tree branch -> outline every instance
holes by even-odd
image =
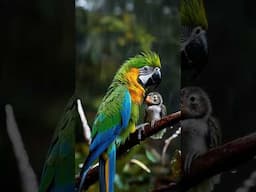
[[[153,127],[150,127],[150,125],[145,125],[144,130],[142,130],[141,135],[141,139],[138,139],[138,135],[140,130],[138,130],[132,134],[130,135],[129,139],[127,139],[125,143],[118,148],[117,155],[119,156],[126,153],[128,151],[134,146],[138,144],[142,141],[156,133],[164,128],[172,126],[176,124],[180,121],[181,117],[181,112],[179,111],[174,113],[173,113],[164,117],[160,120],[155,123]],[[84,186],[84,189],[88,189],[87,188],[98,180],[98,166],[96,166],[88,172],[85,183],[86,183],[86,186]],[[77,187],[80,182],[80,178],[77,178]]]
[[[209,178],[215,175],[229,170],[253,158],[256,154],[256,132],[247,136],[242,137],[227,143],[223,145],[213,149],[193,161],[192,164],[190,173],[188,176],[184,177],[176,184],[172,183],[166,186],[163,186],[157,189],[153,190],[153,192],[162,192],[169,191],[167,192],[185,191],[199,183],[205,179]]]

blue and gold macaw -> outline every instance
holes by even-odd
[[[148,52],[129,59],[122,65],[116,74],[98,110],[92,129],[92,141],[89,148],[90,151],[81,171],[81,179],[78,191],[81,192],[85,181],[86,176],[91,166],[95,160],[99,158],[99,174],[100,192],[114,192],[114,181],[116,166],[116,149],[120,144],[125,142],[130,133],[136,130],[135,125],[139,117],[139,107],[143,101],[146,87],[160,83],[161,77],[160,68],[161,66],[159,57],[156,53]]]

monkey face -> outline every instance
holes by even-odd
[[[148,105],[158,105],[162,104],[163,100],[161,95],[157,92],[151,92],[146,96],[145,101],[145,103]]]
[[[208,116],[211,112],[211,104],[209,99],[207,95],[201,88],[197,87],[186,87],[182,89],[180,93],[180,104],[182,116],[186,118],[202,118]]]

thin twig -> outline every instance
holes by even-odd
[[[166,152],[172,140],[173,140],[180,135],[181,131],[181,127],[179,127],[174,134],[172,134],[169,138],[165,140],[165,144],[163,148],[162,155],[162,164],[165,165],[166,161],[165,163],[166,157]]]
[[[130,162],[135,164],[148,173],[151,173],[151,170],[142,162],[136,159],[131,159]]]
[[[88,143],[89,145],[91,142],[91,131],[86,118],[83,108],[82,104],[80,99],[77,99],[77,103],[78,111],[82,124],[84,136],[85,139]]]
[[[35,173],[29,162],[28,154],[27,153],[24,146],[21,135],[19,132],[12,107],[12,106],[8,104],[8,105],[5,106],[6,115],[6,119],[7,131],[10,138],[17,161],[20,173],[22,185],[22,188],[24,192],[34,192],[38,191],[38,185]]]

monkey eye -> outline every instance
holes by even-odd
[[[157,96],[153,96],[153,100],[156,101],[157,101]]]

